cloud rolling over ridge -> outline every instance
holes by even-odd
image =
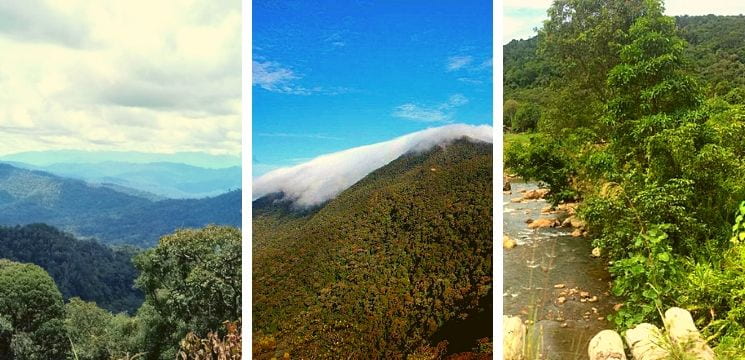
[[[353,148],[317,157],[305,163],[272,171],[256,179],[253,183],[253,198],[256,199],[272,193],[282,192],[298,206],[308,207],[320,204],[331,199],[373,171],[387,164],[406,153],[426,151],[437,145],[465,137],[486,142],[493,142],[492,127],[487,125],[476,126],[461,124],[453,124],[419,131],[387,141]]]

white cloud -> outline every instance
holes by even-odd
[[[447,71],[452,71],[460,69],[470,64],[474,59],[470,56],[452,56],[448,58],[447,67]]]
[[[193,0],[170,0],[166,1],[130,0],[93,1],[83,0],[30,0],[0,3],[0,53],[3,57],[0,73],[0,87],[7,90],[0,93],[0,154],[33,150],[73,148],[92,150],[131,150],[157,152],[200,151],[235,154],[240,152],[241,138],[240,100],[241,96],[240,44],[241,14],[239,0],[216,3]]]
[[[426,122],[451,122],[454,115],[454,109],[468,103],[468,99],[464,96],[460,94],[454,94],[445,102],[432,106],[425,106],[412,103],[408,103],[397,106],[394,110],[393,116],[415,121]]]
[[[255,179],[253,183],[253,200],[269,194],[282,192],[298,206],[305,207],[317,205],[331,199],[373,171],[385,165],[406,153],[425,151],[435,146],[464,137],[468,137],[478,141],[493,142],[493,128],[487,125],[476,126],[461,124],[454,124],[424,130],[399,137],[389,141],[357,147],[346,150],[317,157],[303,164],[275,170]]]

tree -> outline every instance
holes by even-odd
[[[662,5],[656,0],[649,0],[647,13],[636,21],[629,31],[628,37],[630,42],[621,49],[620,56],[621,62],[612,69],[608,76],[608,83],[612,96],[607,105],[605,120],[612,132],[616,151],[628,160],[635,160],[643,162],[645,148],[637,146],[649,137],[665,129],[679,125],[678,119],[687,111],[692,110],[700,104],[700,90],[695,80],[683,72],[683,53],[686,43],[677,36],[674,19],[663,15]]]
[[[64,312],[62,296],[51,277],[39,266],[31,264],[23,264],[0,258],[0,318],[0,358],[7,359],[64,359],[70,351],[69,341],[62,321]]]
[[[504,124],[511,125],[519,107],[519,103],[513,99],[509,99],[504,103],[503,110],[503,118]]]
[[[541,116],[540,110],[538,106],[533,104],[528,103],[523,105],[519,107],[515,115],[512,120],[512,130],[521,132],[530,131],[535,129]]]
[[[552,84],[552,90],[556,91],[555,101],[548,105],[553,110],[547,112],[548,120],[572,126],[587,126],[602,113],[602,104],[609,98],[609,90],[606,83],[607,76],[611,69],[619,63],[618,52],[627,41],[624,35],[638,17],[645,13],[647,5],[644,0],[556,0],[548,10],[549,18],[539,32],[539,53],[554,65],[559,74]],[[574,104],[574,111],[561,111],[564,104]],[[575,91],[561,91],[561,89],[582,89],[582,94]],[[554,126],[548,125],[547,129],[559,129],[566,126]]]
[[[73,349],[78,359],[83,360],[108,360],[113,355],[110,346],[112,339],[110,328],[113,315],[105,310],[100,308],[93,302],[86,302],[78,298],[72,298],[65,306],[65,328],[73,345]]]
[[[154,354],[161,354],[162,358],[173,358],[179,342],[189,331],[196,331],[202,336],[211,330],[221,329],[223,321],[235,321],[241,318],[241,234],[239,228],[216,226],[208,226],[201,229],[183,229],[161,238],[158,246],[135,257],[135,264],[141,273],[135,284],[146,293],[145,305],[137,315],[145,322],[144,328],[152,333],[148,357],[153,358]]]

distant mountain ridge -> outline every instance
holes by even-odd
[[[113,161],[96,163],[56,163],[42,166],[17,162],[6,162],[16,167],[44,171],[60,176],[83,180],[92,183],[104,185],[114,185],[140,191],[144,197],[149,193],[158,197],[169,198],[200,198],[218,195],[241,187],[242,178],[240,166],[236,166],[224,168],[207,168],[194,166],[181,163],[162,162],[146,163],[137,163]],[[124,191],[128,189],[119,189]]]
[[[84,181],[57,176],[43,171],[22,169],[6,164],[0,164],[0,225],[19,225],[35,223],[46,223],[83,238],[95,238],[108,244],[126,244],[145,247],[153,246],[160,237],[182,227],[200,227],[210,224],[241,226],[241,190],[235,190],[213,197],[198,199],[169,199],[156,201],[148,197],[138,196],[136,192],[124,192],[113,187],[89,184]]]
[[[30,151],[0,156],[0,161],[25,163],[36,166],[46,166],[58,163],[90,163],[113,162],[136,163],[152,163],[163,162],[180,163],[198,167],[214,169],[241,166],[241,156],[229,155],[216,155],[198,152],[154,153],[123,151],[95,151],[73,150],[49,150],[47,151]]]

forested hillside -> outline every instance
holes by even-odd
[[[745,104],[745,22],[745,16],[726,16],[708,15],[706,16],[679,16],[674,18],[679,36],[686,41],[684,53],[685,58],[684,65],[702,86],[703,92],[709,96],[721,97],[731,103]],[[565,91],[563,86],[556,84],[552,87],[552,81],[561,82],[561,63],[552,60],[546,49],[541,49],[539,45],[542,34],[537,35],[526,40],[514,40],[503,46],[504,66],[504,122],[506,126],[516,131],[534,130],[539,127],[541,116],[550,118],[552,109],[550,102],[555,101],[552,93]],[[582,103],[566,102],[562,104],[565,109],[578,109]],[[575,88],[578,94],[585,92],[587,88]],[[586,47],[583,51],[595,51]]]
[[[150,198],[138,196],[132,192],[120,192],[111,187],[92,185],[83,181],[60,177],[45,172],[22,169],[6,164],[0,164],[0,225],[46,223],[83,238],[95,238],[108,244],[126,244],[141,247],[151,247],[159,237],[182,227],[199,227],[209,224],[239,225],[241,220],[241,191],[237,190],[211,198],[168,200],[155,201]]]
[[[492,277],[492,145],[460,140],[424,153],[406,155],[375,171],[320,208],[298,211],[278,193],[254,201],[253,236],[253,325],[255,358],[267,359],[287,351],[292,357],[367,358],[402,358],[409,354],[436,354],[440,340],[448,340],[448,352],[479,350],[479,339],[491,337]]]
[[[549,187],[553,205],[566,201],[580,201],[577,213],[587,224],[587,235],[607,261],[612,280],[612,293],[623,301],[608,318],[622,331],[643,321],[661,324],[660,310],[675,306],[690,310],[698,327],[721,359],[741,359],[745,353],[745,272],[745,108],[742,95],[745,16],[670,17],[663,15],[662,1],[626,0],[599,1],[557,0],[548,10],[549,17],[536,38],[527,42],[514,41],[505,46],[505,56],[513,59],[505,69],[505,102],[515,101],[518,109],[525,104],[538,107],[536,127],[513,129],[537,131],[528,141],[510,145],[505,152],[505,168],[527,179],[537,180]],[[536,78],[524,66],[556,71],[555,77],[541,70]],[[535,102],[520,94],[537,93],[542,100]]]
[[[238,228],[212,226],[196,229],[183,229],[162,237],[156,246],[138,253],[114,251],[96,243],[76,240],[45,225],[33,225],[24,227],[0,228],[0,359],[158,360],[193,359],[216,352],[240,359],[241,277],[241,234]],[[123,306],[134,312],[116,314],[107,310]],[[87,295],[93,295],[96,303],[79,298]]]
[[[6,227],[0,226],[0,257],[19,262],[36,264],[45,270],[54,280],[65,299],[75,297],[94,302],[99,306],[114,313],[125,311],[132,313],[140,306],[143,300],[143,294],[133,286],[137,273],[131,259],[138,251],[126,248],[112,249],[93,240],[87,241],[79,240],[52,227],[40,223],[26,226]]]

